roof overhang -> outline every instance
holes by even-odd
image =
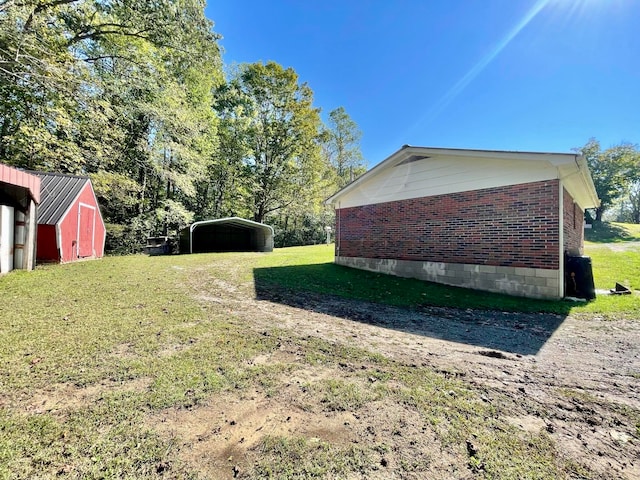
[[[404,164],[427,159],[431,157],[447,157],[485,159],[493,159],[528,162],[545,162],[558,170],[558,178],[562,180],[565,186],[579,206],[583,209],[598,207],[600,203],[588,167],[584,158],[579,154],[512,151],[419,147],[405,145],[354,181],[344,187],[326,200],[324,204],[335,205],[341,197],[358,188],[370,179],[388,169]]]
[[[0,183],[7,185],[10,195],[19,194],[19,190],[26,191],[31,199],[36,203],[40,203],[40,194],[41,182],[39,177],[11,167],[1,164],[0,165]],[[22,199],[15,198],[19,201]],[[22,204],[24,202],[18,202]]]
[[[230,225],[237,228],[248,229],[261,229],[267,231],[273,235],[274,233],[273,227],[265,224],[237,217],[228,217],[226,218],[216,219],[210,220],[206,220],[195,222],[190,226],[190,232],[193,232],[197,228],[201,226],[219,224]]]
[[[575,154],[573,164],[568,163],[558,166],[559,177],[565,187],[572,197],[574,201],[583,211],[587,209],[596,208],[600,206],[600,202],[585,158],[581,155]]]

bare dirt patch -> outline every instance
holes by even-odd
[[[188,410],[172,408],[151,417],[148,422],[166,438],[173,439],[178,446],[180,459],[190,465],[196,465],[205,478],[257,478],[251,467],[262,457],[262,443],[267,437],[303,438],[311,444],[323,442],[337,449],[345,449],[362,444],[380,445],[380,451],[368,457],[361,474],[350,478],[426,478],[443,479],[455,477],[464,478],[468,474],[463,458],[448,453],[441,447],[436,435],[424,422],[415,409],[386,401],[370,402],[356,411],[344,411],[327,408],[313,390],[314,384],[328,378],[345,377],[339,370],[320,366],[312,368],[301,368],[283,380],[283,386],[276,394],[270,396],[259,390],[238,395],[231,391],[215,397],[215,403],[204,404]],[[395,470],[406,472],[401,476],[395,476]]]
[[[591,247],[593,248],[606,247],[613,251],[617,252],[630,251],[628,250],[640,249],[640,241],[626,241],[624,242],[612,243],[608,243],[598,244]]]
[[[483,392],[483,400],[494,403],[504,414],[505,421],[526,432],[547,434],[556,444],[559,454],[580,464],[600,478],[640,479],[640,439],[636,422],[640,421],[640,321],[563,317],[555,315],[468,311],[428,307],[415,311],[369,303],[314,295],[273,292],[257,299],[246,289],[227,289],[212,303],[225,311],[242,312],[242,327],[262,331],[277,327],[295,338],[315,337],[335,343],[364,348],[409,365],[416,364],[462,378]],[[323,412],[317,401],[300,393],[298,383],[293,382],[271,399],[258,392],[250,398],[227,396],[222,402],[190,411],[164,412],[160,424],[183,440],[183,455],[208,465],[211,473],[222,467],[223,478],[239,477],[265,434],[298,435],[357,445],[358,439],[384,440],[386,450],[371,462],[385,467],[370,468],[364,478],[457,478],[470,476],[466,456],[455,450],[443,449],[429,428],[413,417],[410,409],[367,402],[368,413],[354,420],[352,412]],[[314,368],[292,373],[294,379],[313,381]],[[342,378],[345,371],[323,371],[321,378]],[[274,359],[260,357],[253,360],[257,364],[266,364]]]
[[[244,465],[265,436],[289,436],[302,435],[309,438],[335,443],[343,443],[351,441],[353,434],[347,427],[355,421],[353,415],[346,412],[337,412],[332,415],[305,410],[291,403],[291,391],[285,391],[274,398],[268,398],[263,392],[257,391],[250,395],[238,397],[230,393],[216,398],[216,403],[211,405],[203,405],[190,410],[170,409],[153,418],[151,423],[156,425],[156,429],[165,435],[181,439],[182,458],[190,464],[196,464],[204,475],[213,478],[233,478],[234,470],[242,469],[237,465]],[[289,402],[282,401],[288,397]]]
[[[69,410],[75,410],[86,406],[108,393],[128,391],[135,391],[147,388],[152,380],[148,378],[139,378],[123,382],[103,381],[99,383],[81,387],[72,384],[64,383],[53,384],[30,395],[28,399],[24,398],[19,402],[26,413],[36,414],[49,413],[60,415]]]

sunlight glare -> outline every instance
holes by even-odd
[[[498,43],[483,57],[459,80],[438,100],[434,106],[429,109],[409,131],[409,133],[413,132],[424,123],[432,121],[473,81],[510,43],[538,14],[548,3],[567,2],[571,0],[538,0],[532,7]],[[581,3],[585,0],[572,0],[577,3]]]

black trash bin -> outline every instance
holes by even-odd
[[[596,298],[594,281],[593,280],[591,258],[586,256],[577,256],[565,255],[565,296],[580,298],[591,300]]]

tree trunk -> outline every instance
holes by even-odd
[[[254,213],[254,221],[259,223],[263,223],[265,212],[264,214],[265,210],[263,203],[258,206],[258,210]]]
[[[601,222],[604,211],[603,207],[597,207],[595,210],[596,214],[595,221],[597,222]]]
[[[140,214],[142,214],[144,210],[145,195],[146,191],[147,177],[146,169],[143,167],[141,170],[141,181],[139,182],[141,185],[140,198],[140,202],[138,212]]]

